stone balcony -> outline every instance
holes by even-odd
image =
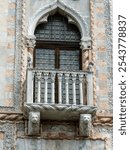
[[[94,115],[96,111],[96,107],[94,106],[93,105],[93,73],[90,71],[82,72],[84,71],[74,71],[48,70],[32,69],[28,69],[27,72],[27,86],[26,101],[24,104],[24,112],[25,118],[29,119],[31,114],[31,113],[38,114],[40,118],[40,120],[69,120],[78,121],[83,114],[88,115],[90,119]]]

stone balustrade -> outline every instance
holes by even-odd
[[[34,103],[53,104],[64,104],[69,105],[67,104],[78,105],[83,105],[85,104],[93,106],[93,73],[90,71],[68,71],[46,70],[32,69],[28,69],[27,72],[27,99],[26,103]]]

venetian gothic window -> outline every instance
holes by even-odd
[[[64,72],[65,71],[78,71],[82,69],[82,51],[81,53],[79,42],[80,44],[81,37],[80,33],[77,27],[73,24],[68,23],[68,19],[58,13],[55,14],[48,17],[48,22],[40,24],[36,27],[35,31],[36,41],[36,45],[34,53],[34,68],[48,70],[60,70]],[[66,103],[65,88],[65,77],[63,77],[62,80],[62,104]],[[73,102],[72,84],[72,80],[70,77],[69,82],[69,103],[72,104]],[[55,102],[58,103],[58,78],[56,74],[55,85]],[[48,78],[48,102],[51,101],[51,80],[52,79]],[[79,81],[77,78],[76,85],[77,83],[76,90],[77,100],[76,104],[79,104],[79,86]],[[40,91],[44,91],[44,80],[41,81],[41,87],[43,90]],[[44,93],[41,93],[41,101],[44,102]],[[37,90],[35,90],[35,99],[37,99]]]
[[[68,19],[65,17],[57,13],[48,17],[48,22],[46,23],[39,24],[36,28],[35,32],[36,40],[36,45],[35,52],[34,57],[35,55],[34,62],[34,67],[38,68],[47,69],[51,69],[70,70],[80,70],[82,69],[81,52],[79,45],[79,44],[81,37],[80,33],[78,29],[75,25],[68,23]]]

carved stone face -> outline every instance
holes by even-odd
[[[85,121],[89,121],[90,120],[90,116],[82,116],[81,120]]]
[[[30,118],[32,123],[38,123],[40,119],[40,118],[39,114],[33,113],[31,114],[31,118]]]

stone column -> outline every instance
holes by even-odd
[[[62,76],[63,74],[62,73],[58,73],[58,100],[59,104],[62,104]]]
[[[48,101],[48,77],[49,73],[44,73],[44,85],[45,83],[44,92],[44,103],[47,103]]]
[[[72,74],[73,87],[73,104],[77,105],[76,104],[76,78],[77,74]]]
[[[41,73],[39,71],[37,74],[38,85],[37,98],[37,103],[40,103],[41,99]]]
[[[34,36],[28,36],[26,39],[26,44],[28,49],[28,53],[27,62],[28,62],[27,67],[29,68],[33,68],[33,57],[34,49],[36,41],[36,37]]]
[[[66,95],[66,104],[69,104],[69,73],[65,73],[65,83]]]
[[[80,47],[82,50],[82,69],[83,71],[87,71],[87,69],[90,61],[91,63],[92,59],[92,42],[90,38],[88,37],[82,37],[80,44],[82,46]],[[83,95],[84,103],[85,105],[87,103],[87,99],[88,95],[87,91],[86,90]],[[87,81],[83,82],[83,89],[85,90],[86,88],[84,83],[86,82]],[[87,93],[87,95],[85,94]]]
[[[82,46],[80,47],[82,50],[82,70],[85,71],[87,70],[88,65],[92,58],[91,54],[92,56],[91,47],[91,40],[92,39],[83,37],[81,40],[80,45]]]
[[[33,92],[34,84],[33,86],[34,82],[34,72],[33,74],[32,70],[28,70],[27,73],[27,103],[33,103]]]
[[[83,105],[83,74],[79,74],[79,84],[80,96],[80,105]]]
[[[53,103],[54,105],[55,101],[55,77],[56,73],[51,73],[51,103]]]
[[[87,105],[89,105],[93,106],[93,62],[90,62],[87,69]]]

